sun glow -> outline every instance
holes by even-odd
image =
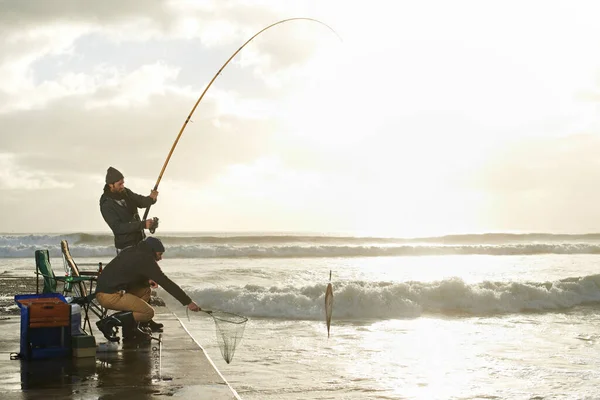
[[[280,105],[280,114],[287,130],[280,140],[281,146],[296,154],[309,148],[313,151],[298,156],[325,176],[321,181],[330,186],[321,188],[320,193],[330,193],[340,203],[351,212],[352,229],[365,232],[413,233],[464,232],[482,230],[482,214],[491,208],[488,193],[480,174],[506,145],[527,137],[571,134],[574,121],[587,119],[593,108],[577,99],[577,90],[594,76],[588,70],[585,75],[575,63],[564,61],[548,65],[554,57],[546,47],[534,55],[528,53],[531,43],[514,35],[499,38],[492,30],[477,24],[482,35],[473,35],[467,28],[454,27],[447,36],[439,33],[447,22],[440,21],[440,31],[433,32],[406,20],[386,25],[386,15],[376,20],[362,20],[360,26],[351,27],[334,18],[331,23],[340,30],[344,43],[324,35],[316,53],[294,77],[302,82]],[[395,34],[381,32],[381,26],[393,27]]]

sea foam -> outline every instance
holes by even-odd
[[[576,306],[600,303],[600,274],[581,277],[574,277],[551,282],[497,282],[485,281],[469,285],[459,278],[451,278],[433,282],[405,282],[401,283],[352,281],[334,283],[334,319],[380,319],[413,318],[426,314],[435,314],[473,316],[487,316],[496,314],[552,311],[568,309]],[[247,285],[243,287],[213,288],[197,288],[186,286],[186,291],[200,306],[238,313],[250,317],[318,320],[324,318],[324,305],[325,283],[309,286],[269,286]]]

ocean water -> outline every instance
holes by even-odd
[[[186,314],[185,308],[164,292],[160,293],[243,399],[600,399],[600,235],[496,234],[407,239],[275,234],[173,234],[160,235],[168,248],[161,263],[162,269],[202,307],[233,312],[250,318],[230,365],[220,355],[214,322],[203,313]],[[4,235],[0,235],[0,273],[7,275],[32,275],[34,267],[33,252],[39,248],[49,248],[55,270],[61,270],[59,240],[67,239],[76,262],[109,261],[114,253],[110,234]],[[324,320],[324,295],[331,270],[334,293],[333,319],[329,339]]]

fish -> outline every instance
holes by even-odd
[[[327,285],[325,297],[325,307],[326,323],[327,327],[328,339],[330,336],[330,330],[332,314],[333,306],[333,287],[331,281],[331,270],[330,272],[330,281],[328,285]]]

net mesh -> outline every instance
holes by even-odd
[[[211,316],[216,326],[216,338],[223,358],[228,364],[232,361],[237,345],[242,339],[248,318],[237,314],[223,311],[211,310],[200,310],[203,312]],[[187,307],[186,312],[189,321],[189,315]]]
[[[212,316],[216,326],[216,335],[220,350],[224,360],[229,364],[233,358],[237,345],[242,339],[246,323],[248,319],[245,317],[232,313],[221,311],[211,311],[207,313]]]

